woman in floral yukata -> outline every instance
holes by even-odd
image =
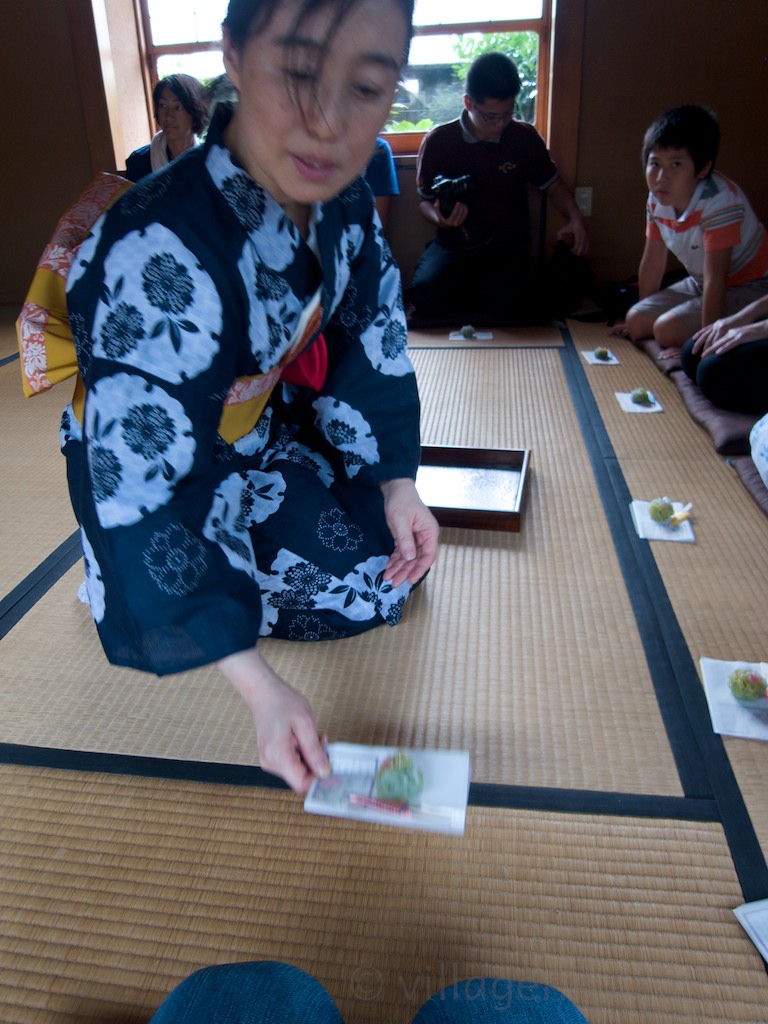
[[[205,144],[127,191],[96,224],[76,256],[67,284],[68,311],[86,394],[83,414],[64,414],[63,438],[73,503],[82,529],[89,600],[109,660],[162,676],[215,662],[254,714],[261,765],[302,793],[329,766],[308,701],[272,670],[255,646],[259,635],[317,641],[352,635],[382,623],[397,624],[408,593],[434,563],[438,526],[413,484],[420,454],[418,394],[407,348],[399,273],[383,238],[370,192],[359,178],[390,109],[410,40],[412,0],[231,0],[223,26],[225,68],[239,95],[236,105],[219,107]]]

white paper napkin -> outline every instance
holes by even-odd
[[[596,365],[620,365],[620,360],[608,349],[608,359],[600,359],[595,355],[594,351],[582,351],[582,355],[589,364]]]
[[[630,503],[630,510],[637,534],[642,539],[667,541],[688,542],[695,542],[695,536],[690,520],[685,520],[674,526],[668,526],[656,522],[651,518],[648,510],[650,502],[635,500]],[[673,507],[676,512],[682,511],[685,506],[683,502],[672,502]]]
[[[735,908],[734,913],[765,961],[768,962],[768,899],[758,900]]]
[[[475,333],[469,337],[467,337],[460,332],[462,331],[454,331],[449,333],[449,340],[454,341],[488,341],[493,340],[493,332],[489,331],[475,331]]]
[[[735,669],[744,668],[755,671],[768,678],[768,667],[758,663],[750,663],[742,661],[724,661],[701,657],[700,662],[700,669],[714,732],[720,734],[752,739],[768,740],[768,699],[764,698],[745,704],[736,699],[730,689],[728,678]]]
[[[663,412],[663,408],[656,399],[652,392],[648,391],[648,395],[651,400],[650,404],[639,404],[632,401],[631,393],[621,392],[616,392],[615,395],[621,407],[625,412],[632,413],[654,413]]]

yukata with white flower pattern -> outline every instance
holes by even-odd
[[[69,316],[87,396],[82,425],[69,407],[61,429],[73,503],[81,527],[90,605],[110,661],[163,675],[207,664],[253,646],[260,635],[315,641],[352,635],[384,622],[396,625],[412,585],[393,586],[382,578],[393,544],[384,514],[380,482],[415,475],[419,458],[419,402],[413,370],[407,352],[399,273],[383,237],[369,191],[359,179],[329,202],[314,205],[306,241],[273,198],[235,164],[221,137],[229,112],[221,106],[204,147],[189,152],[124,194],[97,223],[77,254],[66,286]],[[286,366],[316,341],[321,331],[327,348],[327,374],[318,389],[279,381]]]

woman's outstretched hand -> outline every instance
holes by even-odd
[[[330,765],[309,704],[305,697],[286,683],[266,662],[254,647],[229,656],[217,662],[221,672],[240,694],[251,711],[256,729],[260,766],[281,777],[296,793],[306,793],[315,778],[328,776]],[[394,540],[394,549],[383,574],[396,588],[407,580],[414,585],[434,563],[437,552],[439,527],[433,515],[420,499],[412,479],[403,478],[385,482],[381,486],[384,497],[386,519]]]
[[[418,495],[414,481],[408,478],[398,478],[380,484],[383,493],[386,520],[394,541],[394,549],[385,569],[384,578],[396,587],[407,581],[414,585],[420,580],[434,562],[437,554],[439,529],[436,519]]]
[[[281,679],[254,648],[227,657],[218,662],[218,667],[243,698],[251,711],[256,729],[260,767],[279,776],[297,793],[306,793],[315,777],[326,777],[331,771],[322,740],[318,734],[312,710],[307,699]]]

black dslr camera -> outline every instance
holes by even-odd
[[[471,176],[468,174],[452,179],[440,175],[436,176],[432,184],[431,190],[438,201],[441,214],[445,217],[449,217],[457,202],[471,191]]]

